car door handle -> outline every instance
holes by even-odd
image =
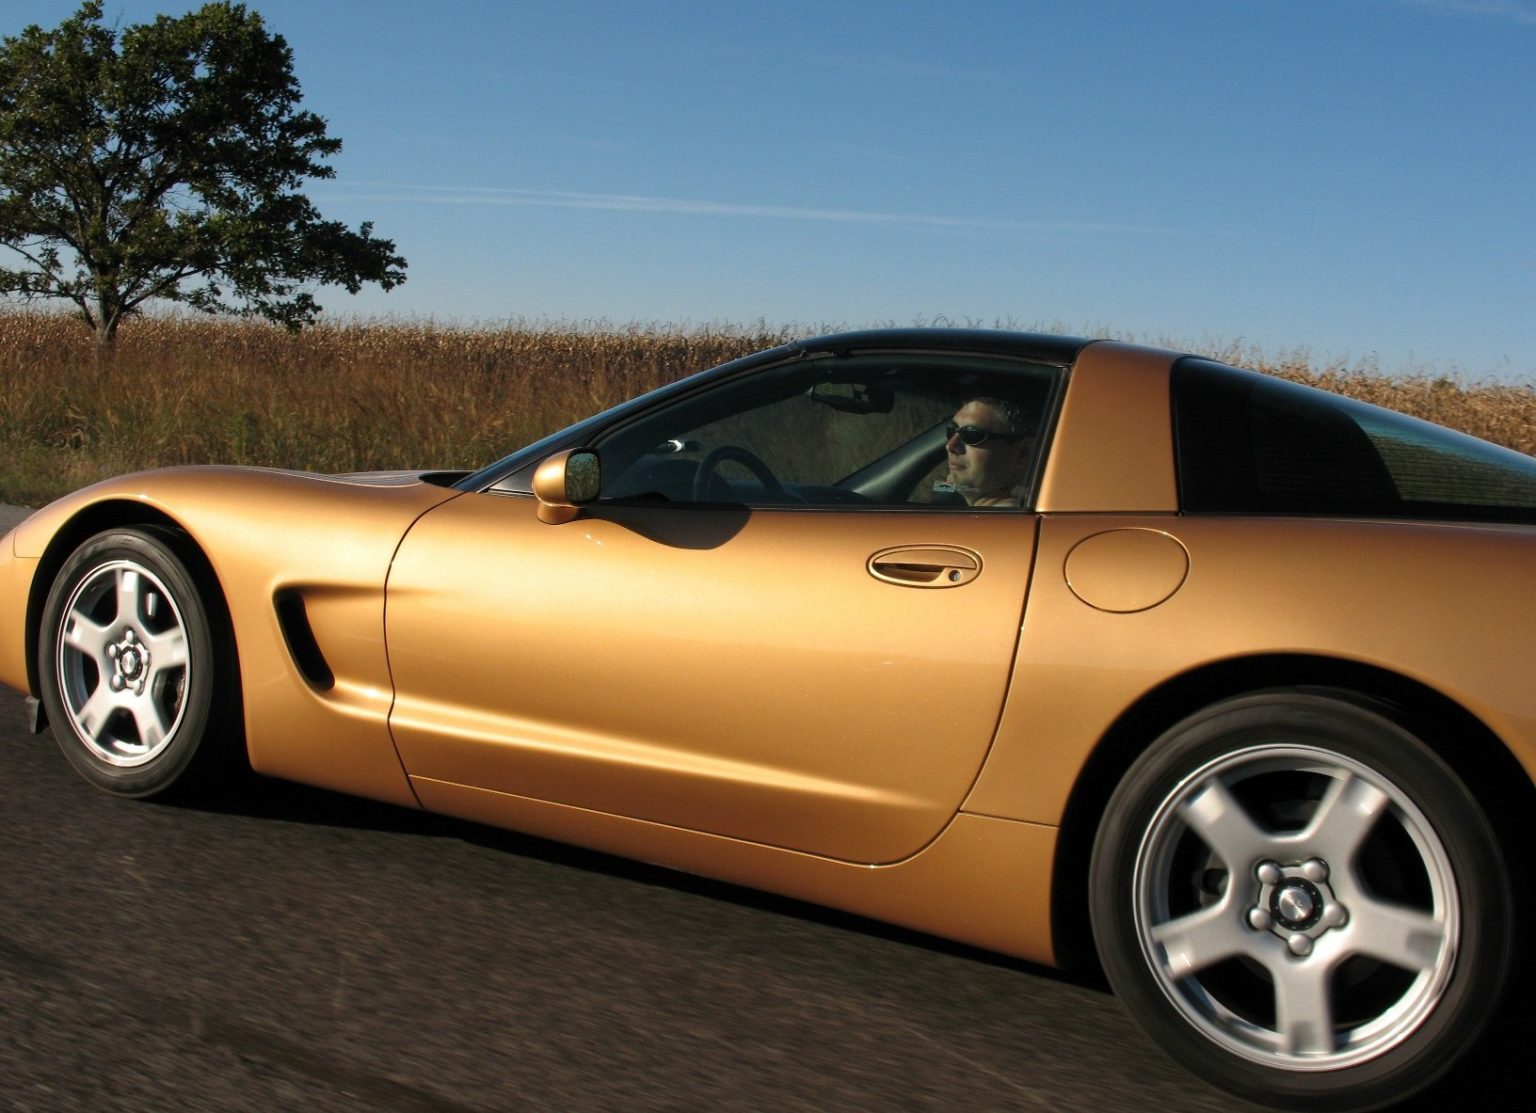
[[[975,579],[981,571],[981,557],[974,552],[956,547],[927,545],[894,547],[875,553],[867,563],[868,572],[877,579],[900,586],[933,588],[961,586]]]

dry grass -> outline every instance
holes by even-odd
[[[519,325],[502,329],[472,329],[386,322],[320,326],[295,336],[265,323],[176,318],[135,320],[121,330],[114,367],[97,370],[89,333],[75,322],[54,315],[0,312],[0,501],[35,504],[108,475],[162,465],[216,462],[334,471],[415,467],[476,467],[586,414],[690,372],[782,340],[765,330],[710,328],[682,331]]]
[[[179,318],[142,319],[123,326],[114,367],[96,368],[89,331],[62,316],[0,309],[0,502],[35,505],[107,475],[162,465],[210,462],[288,467],[327,472],[404,467],[474,467],[587,414],[680,376],[788,339],[789,332],[765,326],[695,328],[518,323],[495,329],[386,321],[324,325],[294,336],[265,323]],[[1313,366],[1302,356],[1269,360],[1253,350],[1225,349],[1208,354],[1397,409],[1536,455],[1536,388],[1379,374],[1373,367]]]

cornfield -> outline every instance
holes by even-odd
[[[294,335],[265,323],[194,317],[150,317],[123,326],[111,365],[97,365],[90,331],[63,315],[0,309],[0,502],[35,505],[106,476],[152,467],[196,463],[248,464],[328,472],[414,467],[473,468],[592,412],[702,368],[785,341],[792,333],[766,325],[697,327],[515,322],[496,328],[387,320],[325,324]],[[1303,356],[1268,359],[1256,350],[1206,347],[1205,354],[1396,409],[1536,455],[1536,387],[1383,374],[1371,366],[1314,366]]]

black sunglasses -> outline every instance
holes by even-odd
[[[963,444],[972,447],[981,446],[989,440],[1022,440],[1023,434],[1006,433],[995,431],[972,425],[961,426],[952,421],[945,425],[945,444],[958,435]]]

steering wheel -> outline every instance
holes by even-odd
[[[717,466],[727,461],[733,461],[747,468],[761,484],[768,499],[783,502],[794,501],[774,474],[759,457],[747,450],[738,446],[726,444],[711,450],[700,462],[694,477],[692,496],[694,502],[709,502]]]

